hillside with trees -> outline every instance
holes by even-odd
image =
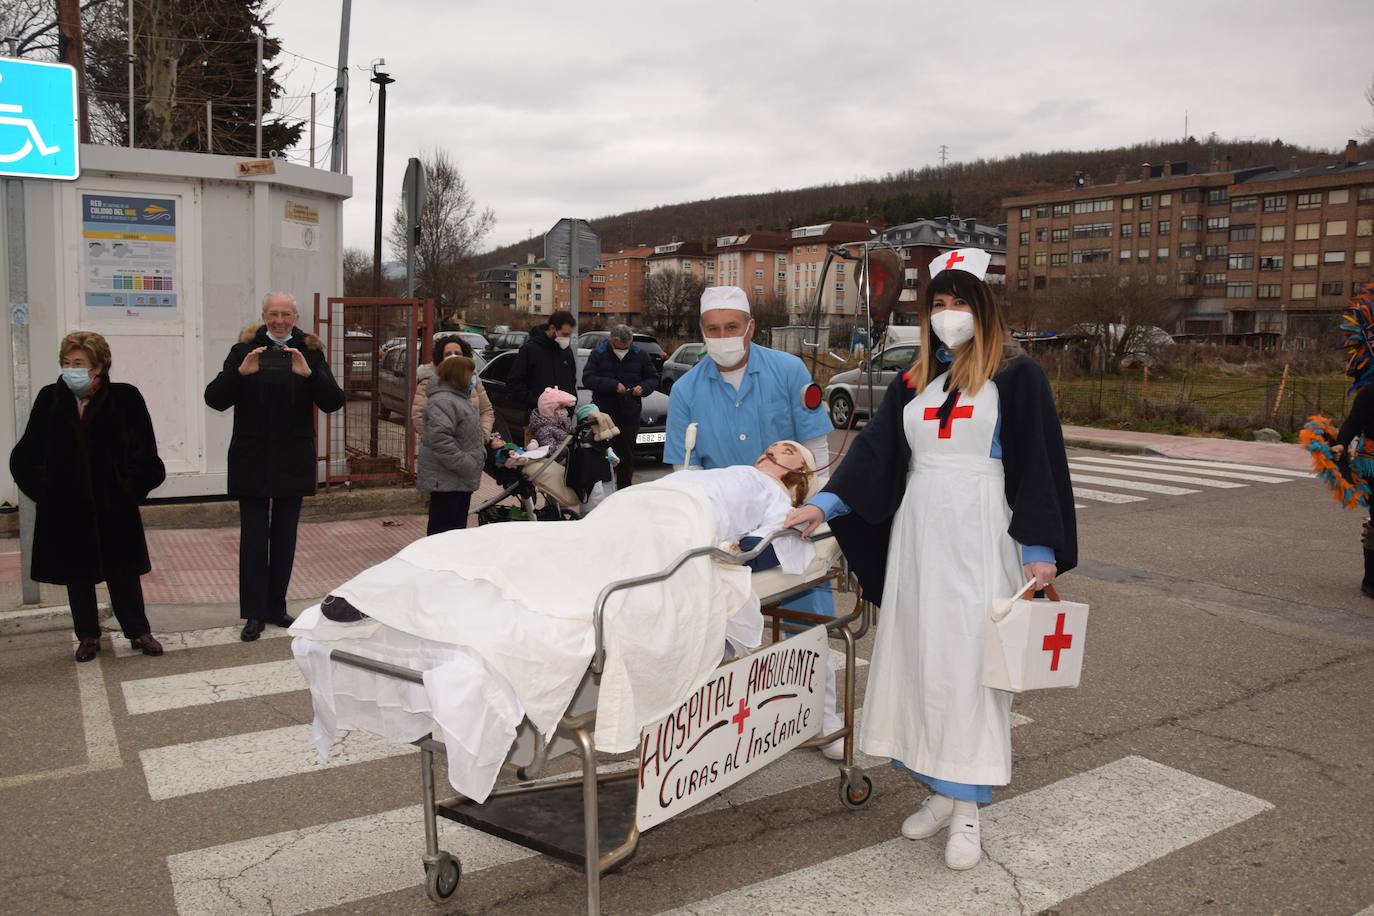
[[[1195,171],[1205,171],[1211,162],[1230,157],[1233,169],[1267,165],[1285,167],[1294,158],[1300,167],[1332,161],[1336,153],[1297,146],[1278,140],[1223,140],[1213,137],[1086,151],[1054,151],[912,169],[868,180],[691,201],[591,219],[607,251],[636,244],[658,244],[677,239],[703,239],[755,227],[782,229],[836,219],[860,219],[895,224],[920,218],[956,214],[993,225],[1006,221],[1001,202],[1005,197],[1070,187],[1078,171],[1094,184],[1112,184],[1121,170],[1133,178],[1143,162],[1188,161]],[[525,252],[542,252],[542,239],[536,238],[486,252],[475,260],[479,267],[524,260]],[[1361,157],[1374,156],[1374,142],[1365,142]]]

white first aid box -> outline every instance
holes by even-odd
[[[1011,608],[999,619],[996,610],[985,623],[983,683],[986,687],[1013,692],[1053,688],[1073,688],[1079,685],[1083,661],[1089,606],[1081,603],[1061,600],[1050,585],[1046,590],[1048,599],[1033,600],[1019,597],[1009,602]]]

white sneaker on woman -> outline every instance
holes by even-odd
[[[945,852],[946,866],[953,870],[968,870],[979,864],[982,854],[981,845],[980,824],[976,805],[972,803],[962,803],[953,811],[949,820],[949,830]],[[972,808],[972,814],[967,813],[966,808]]]
[[[901,834],[908,839],[917,840],[933,836],[949,824],[954,808],[954,799],[936,793],[929,796],[916,813],[905,819],[901,828]]]

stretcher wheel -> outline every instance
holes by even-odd
[[[460,883],[462,870],[460,860],[449,853],[441,851],[437,862],[432,865],[426,865],[426,893],[434,903],[442,903],[448,900],[456,891]]]
[[[861,775],[857,784],[842,776],[840,786],[840,795],[842,803],[849,809],[858,810],[866,807],[872,797],[873,783],[869,776]]]

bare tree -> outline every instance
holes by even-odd
[[[457,164],[444,149],[436,149],[419,156],[426,175],[427,197],[419,222],[419,238],[416,248],[417,292],[435,300],[436,308],[444,319],[461,311],[475,298],[475,275],[470,262],[496,221],[494,210],[478,207]],[[388,241],[394,257],[404,259],[407,241],[403,197],[394,210]]]
[[[695,275],[670,269],[651,273],[645,281],[645,315],[653,325],[658,335],[668,339],[683,339],[693,336],[702,293],[706,285],[704,281]]]
[[[1103,269],[1072,276],[1066,285],[1053,287],[1037,297],[1043,308],[1037,314],[1041,321],[1053,324],[1060,333],[1079,333],[1090,337],[1106,368],[1118,368],[1123,362],[1148,355],[1178,317],[1182,306],[1168,277],[1156,275],[1150,271],[1103,265]]]
[[[371,254],[363,248],[349,247],[343,251],[343,279],[345,296],[367,296],[371,294],[372,260]]]
[[[1370,84],[1366,88],[1364,92],[1364,97],[1371,109],[1371,113],[1374,113],[1374,78],[1371,78]],[[1367,139],[1374,139],[1374,120],[1371,123],[1360,130],[1361,135]]]
[[[751,301],[752,316],[755,323],[755,339],[767,345],[769,336],[768,331],[774,327],[787,326],[790,322],[790,318],[785,291],[770,286],[761,297],[757,297]]]

